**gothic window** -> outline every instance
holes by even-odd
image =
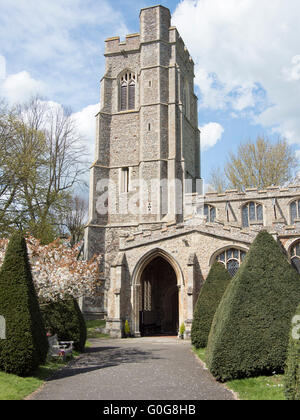
[[[294,244],[290,251],[291,259],[292,266],[300,273],[300,242],[296,242],[298,243]]]
[[[216,208],[210,205],[206,204],[204,206],[204,216],[208,217],[207,218],[207,222],[214,223],[216,218]]]
[[[121,78],[120,83],[120,110],[123,111],[130,110],[134,110],[135,108],[136,83],[136,76],[134,73],[130,72],[126,72]]]
[[[292,224],[294,224],[296,220],[296,219],[300,219],[300,200],[298,200],[293,202],[290,205],[291,225]]]
[[[151,280],[145,279],[143,283],[143,306],[145,311],[151,311],[152,309],[152,284]]]
[[[253,222],[263,222],[263,209],[262,205],[254,202],[250,202],[245,205],[242,209],[242,221],[243,227],[249,227],[252,221]]]
[[[234,248],[227,250],[218,255],[216,259],[217,261],[223,263],[231,276],[232,277],[234,277],[238,270],[246,255],[246,251],[245,253],[244,251]]]

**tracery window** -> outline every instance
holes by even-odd
[[[292,224],[294,224],[296,220],[296,219],[300,219],[300,200],[297,200],[293,202],[290,205],[291,225]]]
[[[298,242],[292,246],[290,253],[291,257],[291,262],[295,269],[300,273],[300,242]]]
[[[121,77],[120,84],[120,110],[122,111],[131,110],[135,109],[135,105],[136,85],[136,75],[132,72],[127,72]]]
[[[205,204],[204,207],[204,216],[208,217],[207,218],[207,222],[214,223],[214,222],[216,218],[216,208],[208,204]]]
[[[263,208],[261,204],[253,202],[251,202],[242,207],[242,221],[243,227],[249,227],[251,222],[263,222]]]
[[[246,255],[246,252],[235,248],[231,248],[223,252],[217,256],[216,260],[219,262],[223,263],[231,276],[232,277],[234,277],[238,270]]]

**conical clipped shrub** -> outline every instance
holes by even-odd
[[[288,350],[288,354],[285,373],[284,385],[285,391],[285,395],[287,400],[300,400],[300,305],[299,305],[296,312],[291,331],[290,336],[290,340]]]
[[[32,278],[25,239],[19,232],[12,236],[8,246],[3,264],[0,271],[0,315],[4,316],[6,323],[6,340],[0,340],[0,369],[6,372],[16,374],[21,376],[25,376],[31,373],[41,364],[46,360],[48,348],[48,343],[44,326]]]
[[[300,276],[288,262],[286,257],[271,235],[262,230],[258,235],[250,248],[243,264],[225,292],[214,318],[208,341],[206,362],[211,372],[220,381],[269,374],[275,371],[279,373],[284,370],[288,344],[291,321],[300,300]]]
[[[78,304],[76,300],[72,298],[69,298],[63,301],[53,302],[49,304],[41,305],[41,309],[44,321],[47,331],[51,331],[53,334],[57,334],[59,341],[74,341],[74,349],[82,352],[84,351],[87,335],[86,324]]]
[[[202,348],[206,347],[214,315],[217,309],[223,295],[231,280],[231,277],[223,264],[219,262],[213,263],[213,265],[199,295],[194,314],[191,333],[192,344],[197,348]]]

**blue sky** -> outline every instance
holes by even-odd
[[[212,166],[223,166],[229,152],[235,150],[239,144],[260,135],[267,135],[273,139],[283,135],[292,145],[300,158],[300,120],[299,116],[300,92],[300,0],[194,0],[166,1],[161,3],[172,11],[172,25],[177,26],[195,62],[195,87],[199,100],[199,126],[202,131],[202,176],[207,180]],[[158,1],[107,0],[29,0],[0,0],[0,94],[12,103],[28,99],[33,94],[39,93],[49,100],[72,108],[82,133],[86,138],[86,144],[92,160],[94,137],[94,125],[93,116],[99,107],[99,82],[104,73],[104,41],[107,37],[139,32],[139,10],[143,7],[155,5]]]

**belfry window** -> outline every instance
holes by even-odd
[[[217,261],[223,263],[231,276],[232,277],[234,277],[238,270],[246,255],[246,252],[243,251],[238,249],[233,248],[228,250],[227,250],[218,255],[216,259]]]
[[[298,200],[293,202],[290,205],[291,225],[292,224],[294,224],[296,220],[296,219],[300,219],[300,200]]]
[[[121,78],[120,83],[120,110],[123,111],[130,110],[134,110],[135,108],[136,83],[136,76],[134,73],[130,72],[126,72]]]
[[[243,227],[249,227],[252,221],[253,222],[263,222],[263,209],[262,205],[254,202],[250,202],[245,205],[242,209],[242,221]]]

